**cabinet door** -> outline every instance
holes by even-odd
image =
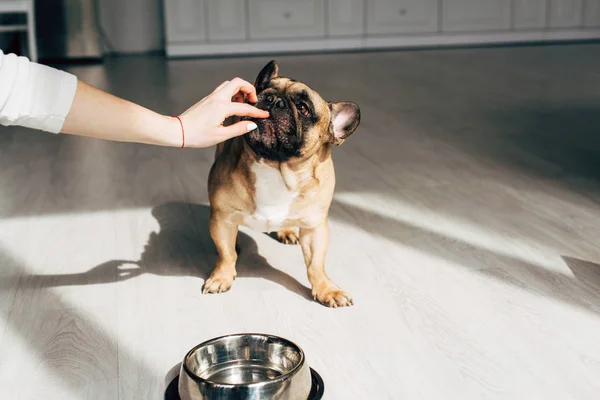
[[[546,24],[547,0],[515,0],[514,5],[514,28],[519,29],[544,28]]]
[[[550,27],[560,28],[577,27],[582,26],[582,14],[583,0],[550,0],[550,19],[549,23]]]
[[[324,0],[248,0],[249,7],[250,35],[252,39],[275,38],[296,38],[325,37],[324,10]]]
[[[208,36],[210,41],[227,40],[244,40],[246,36],[245,0],[206,0],[208,8]]]
[[[424,32],[436,32],[438,29],[438,0],[367,0],[367,33],[372,34],[399,33]]]
[[[328,0],[328,17],[329,35],[333,36],[348,35],[359,35],[363,33],[363,27],[364,5],[363,0]]]
[[[584,27],[600,27],[600,0],[586,0],[585,4],[584,15]]]
[[[166,33],[167,41],[173,42],[184,41],[201,41],[205,39],[204,4],[204,0],[164,0]]]
[[[442,19],[443,31],[449,32],[468,31],[509,30],[511,23],[511,0],[443,0],[443,15]]]

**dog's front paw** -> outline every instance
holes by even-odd
[[[335,285],[330,283],[317,288],[314,288],[312,293],[314,298],[324,305],[334,308],[341,307],[346,307],[353,306],[354,304],[353,300],[349,294],[345,292]]]
[[[297,234],[295,230],[293,229],[283,229],[285,230],[278,231],[276,235],[279,242],[286,244],[297,244],[299,243],[299,239]]]
[[[207,294],[222,293],[226,292],[230,289],[232,284],[235,279],[235,276],[231,274],[221,273],[217,273],[213,272],[209,278],[205,281],[203,289],[203,294]]]

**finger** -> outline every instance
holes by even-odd
[[[215,93],[219,91],[226,85],[231,81],[227,80],[223,82],[216,88],[215,89],[212,93]]]
[[[238,103],[230,102],[232,103],[227,103],[225,111],[225,117],[234,116],[238,116],[240,117],[245,116],[259,118],[266,118],[269,116],[269,112],[264,110],[259,109],[249,104],[243,103]]]
[[[223,96],[222,99],[229,99],[239,92],[241,92],[247,95],[250,102],[255,103],[258,101],[255,88],[252,84],[240,78],[235,78],[222,87],[219,91],[219,95]]]
[[[247,133],[257,128],[257,126],[254,122],[248,121],[241,121],[237,123],[226,127],[222,127],[218,128],[218,133],[224,137],[223,141],[233,137],[242,135]]]

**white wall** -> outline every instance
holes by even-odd
[[[136,53],[160,50],[164,49],[163,7],[162,0],[98,0],[100,22],[106,35],[117,53]]]

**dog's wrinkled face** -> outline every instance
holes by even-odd
[[[303,83],[278,75],[278,65],[273,60],[265,66],[256,79],[255,84],[258,99],[257,108],[269,110],[270,116],[266,119],[252,119],[259,127],[245,136],[245,138],[250,147],[259,157],[273,161],[284,162],[294,158],[303,158],[312,155],[322,146],[328,143],[339,145],[356,129],[360,121],[360,110],[356,104],[349,102],[330,103],[323,100],[319,94]]]

